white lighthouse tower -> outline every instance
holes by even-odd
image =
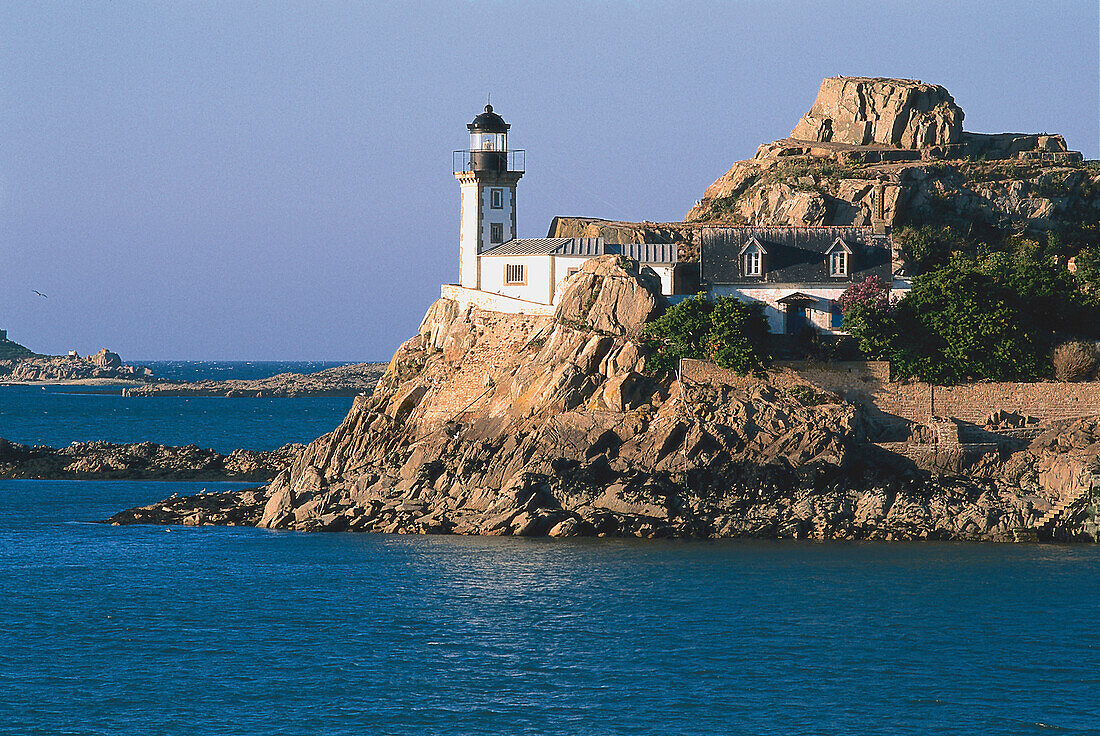
[[[497,245],[516,238],[516,186],[524,171],[522,150],[509,152],[507,145],[507,133],[510,127],[493,109],[491,105],[486,105],[484,110],[467,126],[470,133],[470,150],[456,151],[453,163],[454,175],[460,184],[461,196],[460,240],[460,286],[472,289],[481,289],[480,254]]]

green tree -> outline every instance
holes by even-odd
[[[654,374],[663,375],[675,372],[681,358],[712,360],[720,366],[742,374],[763,372],[770,360],[768,349],[769,332],[762,304],[757,303],[747,304],[731,296],[717,298],[712,303],[701,293],[670,308],[660,317],[645,325],[645,340],[651,351],[646,365]]]
[[[953,384],[976,379],[1011,380],[1031,380],[1046,373],[1046,348],[1029,330],[1033,323],[1025,315],[1020,295],[984,271],[971,259],[957,255],[939,269],[916,277],[910,294],[895,305],[879,309],[859,305],[845,315],[845,326],[869,358],[888,360],[896,378],[914,377],[940,384]]]
[[[955,252],[969,250],[969,245],[965,236],[959,229],[949,225],[938,226],[922,225],[918,227],[906,226],[899,228],[893,237],[894,245],[899,248],[905,260],[909,263],[916,273],[923,273],[934,270],[947,264]]]
[[[1077,278],[1055,260],[1056,239],[1044,246],[1035,240],[1026,238],[1009,238],[1003,251],[987,254],[977,259],[977,268],[1018,297],[1025,327],[1034,339],[1042,341],[1047,348],[1052,345],[1057,335],[1088,337],[1100,337],[1100,303],[1095,295],[1084,293],[1079,287]]]

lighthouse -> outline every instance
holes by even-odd
[[[467,126],[470,136],[470,150],[453,152],[453,172],[460,185],[461,199],[460,232],[460,285],[472,289],[481,289],[480,253],[516,238],[516,186],[524,171],[524,150],[509,151],[507,137],[510,126],[488,105]]]

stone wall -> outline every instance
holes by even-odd
[[[1100,414],[1100,382],[1069,383],[1053,382],[1016,383],[1010,382],[975,383],[957,386],[934,386],[918,381],[900,382],[889,381],[889,365],[883,361],[820,363],[793,362],[780,363],[770,380],[782,386],[800,378],[865,409],[871,420],[884,426],[900,426],[912,422],[927,424],[933,415],[958,420],[965,423],[982,425],[990,414],[999,410],[1015,412],[1042,420],[1066,419]],[[749,380],[701,361],[685,361],[685,378],[699,382],[721,381],[734,384]]]

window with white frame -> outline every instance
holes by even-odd
[[[836,250],[830,254],[830,275],[836,277],[843,277],[848,275],[848,268],[849,264],[848,257],[848,253],[842,250]]]
[[[490,223],[490,243],[499,243],[503,242],[503,223]]]
[[[526,284],[526,280],[525,265],[519,264],[505,264],[505,284],[521,285]]]
[[[748,276],[762,276],[762,254],[759,250],[756,250],[745,253],[744,275]]]
[[[490,189],[490,207],[493,209],[502,209],[503,205],[503,189]]]

